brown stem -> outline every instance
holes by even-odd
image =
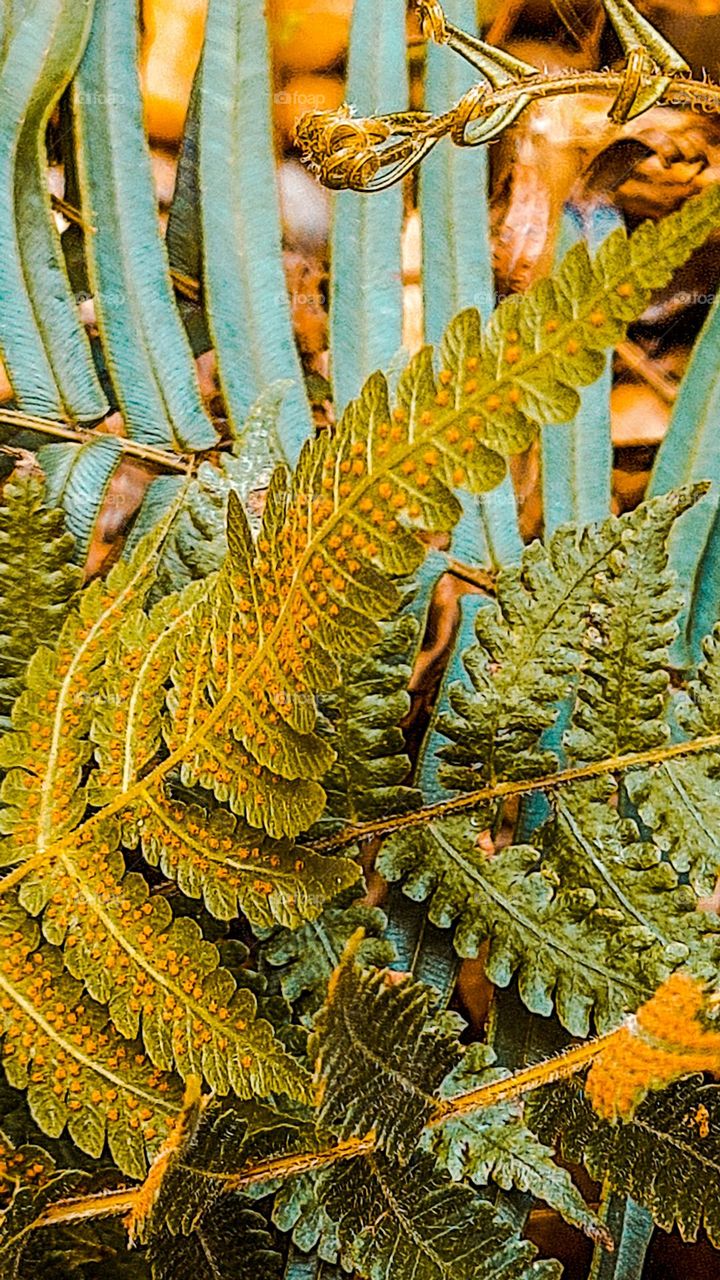
[[[159,468],[186,474],[191,461],[189,456],[173,453],[142,444],[100,429],[84,429],[6,408],[0,408],[0,423],[12,426],[16,428],[36,431],[55,438],[85,444],[107,435],[117,440],[121,450],[127,456],[151,463]]]
[[[613,757],[566,769],[545,777],[501,782],[394,817],[384,818],[342,829],[335,834],[313,843],[312,850],[324,853],[342,848],[361,840],[427,824],[436,819],[473,809],[483,803],[513,796],[519,796],[538,791],[549,791],[566,784],[656,764],[720,748],[720,732],[704,737]]]
[[[614,1031],[592,1041],[578,1045],[547,1061],[527,1067],[504,1079],[492,1082],[452,1098],[439,1101],[427,1124],[427,1128],[435,1128],[456,1117],[518,1099],[537,1088],[572,1077],[613,1044],[621,1032]],[[267,1159],[235,1175],[213,1175],[221,1180],[228,1192],[321,1169],[335,1163],[370,1154],[377,1148],[375,1135],[371,1134],[361,1139],[353,1138],[318,1151],[308,1151]],[[143,1191],[142,1187],[59,1202],[45,1210],[28,1229],[34,1229],[93,1218],[131,1213]]]
[[[678,390],[677,384],[663,372],[639,345],[629,340],[620,343],[616,349],[617,353],[621,358],[628,369],[643,379],[667,404],[672,405],[677,398]]]

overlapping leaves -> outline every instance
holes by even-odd
[[[574,782],[560,789],[532,845],[512,845],[493,855],[486,842],[502,819],[502,801],[481,805],[472,817],[438,817],[417,831],[399,832],[386,842],[378,864],[388,879],[404,879],[405,892],[417,900],[430,899],[430,919],[444,927],[458,919],[455,942],[461,955],[475,955],[489,938],[487,973],[501,987],[518,971],[521,996],[531,1011],[546,1015],[556,1006],[561,1020],[574,1034],[587,1035],[592,1014],[600,1028],[616,1026],[626,1010],[638,1007],[682,963],[707,976],[716,969],[719,953],[716,919],[696,912],[696,898],[655,845],[613,801],[617,788],[611,776]],[[453,710],[441,723],[453,744],[442,749],[444,779],[456,790],[550,774],[559,766],[542,737],[558,718],[560,700],[570,698],[573,712],[565,743],[571,762],[581,764],[665,743],[670,735],[669,653],[679,601],[667,572],[666,540],[673,521],[695,496],[688,491],[660,498],[630,515],[578,536],[564,529],[545,548],[529,548],[521,568],[500,575],[498,609],[479,612],[476,644],[464,659],[473,687],[457,686],[449,692]]]

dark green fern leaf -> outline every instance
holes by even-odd
[[[0,1272],[5,1280],[36,1280],[40,1275],[45,1280],[84,1280],[84,1262],[99,1262],[103,1257],[92,1231],[76,1226],[33,1231],[29,1229],[40,1214],[58,1202],[87,1192],[93,1183],[90,1175],[74,1171],[56,1173],[40,1187],[21,1187],[16,1193],[0,1224]]]
[[[567,1159],[584,1162],[593,1178],[606,1181],[613,1190],[628,1195],[651,1211],[656,1223],[668,1231],[677,1226],[684,1240],[695,1240],[703,1227],[716,1247],[720,1247],[720,1104],[717,1086],[695,1075],[643,1100],[631,1121],[613,1124],[597,1117],[578,1082],[542,1090],[530,1098],[525,1111],[528,1122],[544,1143],[559,1143]]]
[[[342,1164],[322,1175],[322,1193],[329,1215],[338,1221],[344,1266],[371,1280],[392,1280],[395,1275],[412,1275],[415,1280],[553,1280],[561,1274],[558,1262],[535,1262],[535,1247],[513,1235],[486,1200],[462,1184],[453,1183],[428,1155],[416,1154],[407,1166],[398,1166],[379,1153],[370,1157]]]
[[[260,1280],[280,1280],[282,1273],[282,1257],[262,1215],[246,1207],[241,1196],[227,1195],[201,1215],[190,1234],[177,1236],[161,1232],[151,1238],[147,1251],[152,1270],[153,1280]]]
[[[436,1012],[431,990],[410,980],[392,981],[388,971],[363,971],[356,962],[356,950],[362,935],[357,935],[350,943],[330,983],[326,1004],[318,1016],[310,1045],[321,1087],[319,1113],[320,1123],[338,1133],[341,1138],[364,1137],[373,1129],[379,1147],[401,1161],[407,1161],[436,1103],[434,1094],[444,1077],[460,1058],[457,1015]]]

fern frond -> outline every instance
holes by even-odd
[[[525,1108],[529,1124],[544,1142],[559,1143],[563,1154],[570,1160],[584,1163],[593,1178],[605,1182],[614,1191],[628,1195],[651,1211],[656,1224],[669,1231],[677,1227],[684,1240],[696,1240],[703,1227],[714,1245],[720,1248],[720,1111],[717,1086],[694,1075],[644,1099],[630,1121],[611,1123],[597,1116],[578,1081],[541,1091],[530,1098]]]
[[[234,1189],[233,1182],[250,1161],[274,1154],[311,1147],[316,1139],[312,1117],[287,1115],[268,1107],[245,1107],[200,1097],[195,1085],[190,1086],[173,1134],[158,1157],[138,1195],[129,1222],[130,1240],[147,1245],[154,1277],[195,1275],[180,1269],[194,1263],[200,1268],[197,1274],[210,1280],[279,1276],[281,1260],[265,1222]]]
[[[128,1225],[131,1242],[147,1243],[160,1229],[175,1235],[190,1234],[200,1219],[220,1200],[237,1189],[248,1166],[270,1158],[312,1151],[318,1141],[312,1114],[299,1111],[295,1114],[284,1113],[269,1106],[222,1101],[199,1094],[199,1080],[188,1083],[184,1104],[172,1132],[139,1191]],[[262,1199],[268,1192],[264,1186],[259,1193]]]
[[[147,1252],[151,1264],[153,1280],[180,1280],[184,1277],[191,1277],[195,1280],[275,1280],[281,1280],[283,1260],[265,1219],[258,1211],[247,1207],[240,1196],[227,1196],[201,1215],[190,1233],[181,1236],[161,1231],[151,1237]]]
[[[123,856],[117,849],[118,831],[108,826],[99,837],[64,850],[50,873],[40,871],[24,880],[19,894],[24,907],[34,915],[42,913],[42,930],[50,942],[64,949],[65,965],[95,1000],[104,1005],[120,1034],[131,1039],[141,1036],[152,1062],[161,1070],[176,1070],[184,1079],[198,1074],[221,1096],[231,1090],[241,1097],[283,1092],[300,1097],[309,1095],[306,1074],[277,1040],[269,1023],[257,1017],[256,999],[248,989],[238,989],[232,974],[220,965],[217,947],[204,939],[198,926],[191,918],[174,918],[165,896],[150,894],[145,879],[136,873],[126,873]]]
[[[201,194],[199,214],[205,308],[228,417],[238,431],[259,393],[281,378],[292,383],[281,410],[278,431],[286,459],[294,463],[313,426],[304,388],[302,369],[295,344],[282,262],[282,236],[273,152],[271,111],[272,76],[267,25],[264,13],[250,0],[214,0],[208,12],[198,91],[199,100],[197,181]],[[215,202],[204,197],[209,190],[224,190],[227,198]]]
[[[326,1002],[316,1021],[309,1048],[316,1063],[316,1075],[320,1083],[319,1122],[344,1138],[363,1137],[374,1130],[380,1148],[404,1163],[408,1159],[436,1103],[435,1090],[460,1057],[456,1016],[434,1010],[432,990],[412,981],[392,979],[388,971],[363,971],[356,962],[356,952],[363,936],[354,935],[330,981]]]
[[[32,1280],[41,1275],[53,1280],[67,1277],[71,1280],[83,1280],[82,1264],[97,1261],[103,1254],[82,1228],[70,1229],[64,1225],[61,1229],[38,1232],[32,1229],[37,1220],[61,1201],[84,1193],[91,1185],[91,1176],[78,1170],[60,1170],[39,1186],[20,1187],[0,1223],[0,1266],[4,1280]]]
[[[560,1274],[560,1263],[534,1261],[535,1249],[529,1242],[519,1239],[479,1194],[441,1174],[431,1156],[416,1154],[407,1166],[398,1166],[379,1154],[335,1168],[322,1176],[323,1199],[330,1216],[338,1222],[344,1266],[371,1280],[392,1280],[393,1275],[412,1274],[419,1280],[485,1280],[502,1276],[504,1280],[555,1280]]]
[[[0,680],[0,715],[6,715],[21,692],[24,672],[39,643],[50,645],[55,641],[80,583],[81,574],[71,563],[73,544],[71,535],[66,531],[63,513],[45,502],[42,481],[33,474],[16,476],[5,484],[0,512],[0,662],[2,669]]]
[[[274,1224],[282,1231],[288,1234],[296,1247],[304,1253],[313,1251],[322,1264],[328,1264],[328,1270],[334,1279],[333,1267],[338,1262],[340,1251],[337,1224],[331,1220],[319,1197],[317,1178],[310,1174],[285,1180],[278,1189],[274,1198],[272,1215]],[[309,1280],[315,1280],[315,1274],[311,1271]]]
[[[276,970],[284,997],[301,1012],[304,1021],[310,1021],[325,999],[329,982],[351,938],[361,930],[363,935],[356,952],[357,962],[364,968],[389,966],[394,957],[393,948],[383,937],[387,919],[379,909],[366,906],[354,900],[355,894],[351,891],[329,904],[320,916],[295,930],[277,930],[268,937],[261,949],[262,960]]]
[[[447,928],[456,919],[454,942],[460,956],[477,956],[484,941],[491,940],[486,969],[494,984],[505,987],[517,971],[522,1000],[531,1011],[547,1016],[555,1006],[562,1022],[574,1034],[587,1036],[591,1010],[600,1028],[615,1026],[624,1013],[649,997],[653,988],[645,968],[647,936],[618,938],[618,914],[597,909],[596,893],[584,884],[582,875],[566,887],[552,871],[545,872],[539,852],[528,846],[510,846],[492,858],[476,843],[488,817],[474,827],[462,818],[434,822],[413,835],[413,844],[390,836],[382,852],[381,871],[389,879],[404,879],[404,892],[418,901],[430,898],[429,917],[434,924]],[[684,953],[674,956],[678,965]]]
[[[567,743],[568,750],[575,760],[599,759],[660,745],[668,740],[670,732],[664,715],[669,685],[670,646],[677,634],[677,618],[683,601],[673,576],[668,571],[667,540],[675,520],[693,505],[706,489],[698,484],[650,501],[639,509],[632,536],[620,545],[611,565],[600,570],[595,581],[595,592],[586,633],[586,651]]]
[[[626,776],[626,787],[644,822],[653,833],[653,838],[679,872],[689,874],[690,882],[698,896],[712,896],[720,874],[720,808],[718,804],[717,774],[720,768],[717,752],[707,752],[693,759],[663,762],[654,770],[634,770]],[[720,731],[720,629],[716,629],[703,643],[704,660],[687,692],[677,695],[673,708],[677,725],[690,737],[703,736]]]
[[[241,911],[256,929],[267,929],[278,924],[295,931],[303,922],[315,920],[326,904],[361,879],[361,865],[347,858],[327,857],[296,847],[288,840],[270,840],[263,832],[243,827],[229,811],[220,808],[208,811],[196,805],[186,805],[177,800],[164,798],[148,790],[141,796],[137,811],[137,827],[146,861],[157,866],[191,898],[202,898],[208,911],[218,919],[233,920]]]
[[[53,418],[90,421],[103,417],[107,407],[67,275],[50,202],[47,178],[46,128],[52,112],[77,67],[87,41],[93,6],[68,0],[44,0],[33,9],[31,23],[24,8],[5,6],[0,23],[0,37],[4,51],[2,78],[3,115],[0,172],[0,242],[3,248],[0,275],[0,347],[19,409]]]
[[[2,786],[2,798],[9,807],[0,813],[0,831],[8,837],[0,847],[0,855],[5,864],[20,861],[30,854],[41,852],[78,825],[87,807],[88,793],[82,777],[92,752],[89,736],[97,699],[103,686],[103,667],[107,647],[116,636],[128,608],[144,598],[151,581],[163,532],[162,526],[150,544],[142,546],[130,565],[116,565],[105,582],[94,582],[80,597],[78,607],[68,616],[54,649],[40,647],[29,664],[25,689],[13,708],[13,729],[0,743],[0,764],[9,771]]]
[[[220,568],[227,552],[226,513],[228,494],[232,487],[244,505],[269,484],[275,464],[281,460],[281,448],[277,439],[279,413],[289,385],[286,380],[271,385],[252,408],[230,455],[222,454],[215,465],[203,461],[185,491],[184,500],[168,532],[151,594],[151,601],[184,588],[190,581],[205,577]],[[180,477],[160,476],[150,485],[124,550],[126,557],[132,554],[141,538],[151,532],[174,504],[183,482]]]
[[[158,220],[149,150],[143,126],[137,59],[138,27],[133,0],[94,0],[90,38],[72,88],[78,180],[85,220],[94,230],[84,238],[85,255],[107,367],[115,389],[128,435],[135,440],[170,448],[209,449],[216,443],[216,433],[202,402],[192,355],[174,300],[165,248]]]
[[[2,1061],[10,1085],[26,1090],[31,1114],[44,1133],[56,1138],[66,1129],[79,1148],[97,1158],[102,1154],[106,1140],[115,1163],[132,1177],[143,1177],[146,1165],[146,1149],[155,1150],[177,1105],[178,1090],[173,1078],[156,1069],[137,1043],[120,1037],[109,1022],[107,1012],[83,995],[81,986],[63,969],[61,954],[52,946],[38,946],[37,928],[18,907],[6,904],[0,923],[4,957],[0,970],[0,1006],[3,1035]]]
[[[521,778],[554,771],[556,758],[540,744],[542,735],[558,719],[558,704],[569,692],[582,664],[585,673],[588,614],[594,622],[601,606],[597,602],[598,582],[606,581],[606,592],[625,590],[618,568],[618,556],[631,561],[636,574],[624,600],[638,590],[638,565],[644,565],[643,600],[651,593],[647,580],[654,567],[647,548],[651,546],[665,558],[665,535],[672,521],[694,500],[697,490],[687,490],[678,495],[665,495],[635,512],[580,531],[569,525],[557,531],[546,546],[534,542],[523,554],[521,565],[503,569],[497,579],[497,607],[480,610],[476,623],[477,644],[465,653],[464,664],[473,686],[472,693],[459,684],[449,690],[452,713],[442,717],[437,728],[454,743],[441,749],[440,779],[451,788],[470,789],[505,778]],[[612,601],[605,608],[605,615],[620,626],[620,608]],[[603,660],[611,661],[597,638],[597,663],[601,680]],[[655,636],[647,648],[657,650]],[[603,756],[620,753],[611,747]]]
[[[411,766],[400,724],[410,710],[411,701],[408,688],[412,672],[410,662],[418,646],[419,624],[410,614],[384,624],[382,637],[366,654],[341,664],[341,680],[338,688],[322,700],[321,710],[328,723],[327,738],[337,757],[323,781],[327,805],[321,821],[321,830],[369,820],[387,814],[404,812],[420,806],[422,799],[419,791],[408,783]]]
[[[593,1010],[599,1028],[609,1028],[647,999],[678,965],[687,963],[703,977],[717,962],[717,939],[712,921],[695,911],[696,899],[652,842],[642,842],[633,821],[621,819],[611,802],[616,785],[609,779],[567,784],[537,837],[538,853],[522,845],[487,854],[487,839],[498,819],[498,807],[487,804],[470,817],[437,817],[416,831],[396,831],[383,846],[377,866],[389,880],[403,879],[406,895],[421,901],[430,897],[430,920],[443,928],[458,920],[454,943],[461,955],[475,955],[488,938],[487,973],[496,984],[505,987],[517,971],[520,993],[529,1010],[547,1016],[555,1006],[562,1023],[574,1034],[587,1035]],[[583,740],[572,734],[568,741],[588,755],[596,731],[604,759],[633,742],[633,726],[644,744],[649,732],[645,716],[663,716],[668,682],[665,667],[677,603],[666,575],[666,538],[674,519],[696,496],[688,490],[656,500],[625,518],[609,521],[578,541],[571,529],[554,536],[547,554],[531,547],[518,571],[501,574],[499,608],[480,611],[477,627],[478,643],[465,658],[476,691],[450,690],[455,714],[442,722],[456,741],[441,753],[452,762],[442,776],[453,785],[473,789],[478,782],[548,771],[541,736],[557,717],[559,701],[577,678],[580,689],[596,689],[596,717],[582,712]],[[596,616],[598,589],[605,600],[605,626],[620,638],[604,646],[594,640],[587,671],[580,666],[587,615]],[[650,638],[622,639],[634,626],[634,614],[642,615]]]
[[[0,1130],[0,1195],[3,1201],[21,1187],[41,1187],[49,1181],[54,1171],[54,1162],[49,1154],[41,1147],[28,1143],[17,1147],[4,1132]]]
[[[98,433],[97,437],[82,444],[68,443],[55,443],[41,447],[37,454],[46,478],[47,501],[64,509],[67,525],[75,541],[75,557],[79,564],[84,564],[95,531],[96,523],[122,455],[122,446],[119,437]]]
[[[507,1191],[515,1188],[549,1205],[567,1221],[595,1240],[607,1242],[607,1236],[596,1215],[586,1204],[567,1171],[554,1162],[552,1148],[541,1143],[524,1123],[521,1107],[515,1102],[447,1118],[443,1125],[427,1131],[423,1138],[423,1147],[431,1152],[456,1183],[467,1179],[479,1187],[493,1183]],[[463,1059],[441,1086],[441,1097],[449,1098],[507,1076],[509,1072],[494,1066],[494,1053],[485,1045],[473,1044],[467,1050]]]

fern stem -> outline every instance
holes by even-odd
[[[438,1103],[428,1122],[427,1128],[434,1128],[460,1115],[506,1103],[541,1087],[573,1076],[609,1048],[622,1032],[622,1028],[588,1042],[583,1043],[550,1060],[528,1067],[504,1079],[491,1082],[476,1089]],[[268,1158],[235,1175],[212,1174],[203,1169],[204,1176],[222,1182],[228,1193],[265,1183],[300,1175],[343,1161],[371,1154],[376,1148],[376,1136],[372,1133],[361,1139],[353,1138],[324,1149]],[[29,1230],[61,1223],[131,1213],[143,1191],[142,1186],[134,1189],[69,1200],[52,1206],[35,1220]]]
[[[566,769],[541,778],[513,780],[498,783],[401,815],[377,820],[345,829],[314,843],[311,848],[318,853],[332,851],[379,835],[383,836],[399,830],[427,824],[433,821],[475,808],[483,803],[499,799],[552,790],[567,784],[635,768],[650,766],[720,748],[720,732],[687,741],[668,744],[639,752],[615,756]]]
[[[720,748],[720,732],[683,742],[674,743],[639,752],[616,756],[558,772],[542,778],[503,782],[401,815],[381,819],[347,828],[310,846],[314,852],[326,853],[378,835],[383,836],[399,830],[418,826],[474,808],[487,801],[554,789],[566,784],[636,768],[650,766]],[[90,831],[143,795],[186,755],[187,749],[200,737],[199,732],[185,744],[97,814],[16,868],[0,881],[0,896],[14,887],[46,860],[75,844],[80,834]],[[213,724],[225,711],[231,699],[225,694],[202,727]]]
[[[402,115],[402,133],[411,138],[419,160],[422,156],[421,143],[442,138],[452,133],[457,146],[480,145],[462,141],[470,124],[487,119],[503,108],[515,106],[518,98],[518,83],[513,82],[476,96],[468,115],[466,97],[443,113],[429,118],[419,112],[413,127],[407,112]],[[541,100],[581,93],[596,93],[617,94],[624,84],[623,72],[562,70],[557,72],[540,71],[522,80],[523,110]],[[648,90],[654,87],[660,90],[657,102],[715,115],[720,109],[720,86],[710,81],[698,81],[678,76],[669,81],[664,73],[642,76],[642,89]],[[355,190],[373,190],[372,185],[353,184]],[[379,117],[386,124],[392,124],[393,113]],[[311,156],[311,161],[322,169],[322,157]],[[386,163],[391,152],[385,152]],[[335,174],[334,186],[339,185]]]
[[[97,439],[103,434],[111,435],[94,430],[86,430],[7,408],[0,408],[0,424],[36,431],[52,437],[81,444],[86,444]],[[152,463],[162,469],[186,474],[193,460],[187,455],[174,453],[130,440],[124,437],[113,435],[112,438],[117,440],[122,452],[129,456]]]

